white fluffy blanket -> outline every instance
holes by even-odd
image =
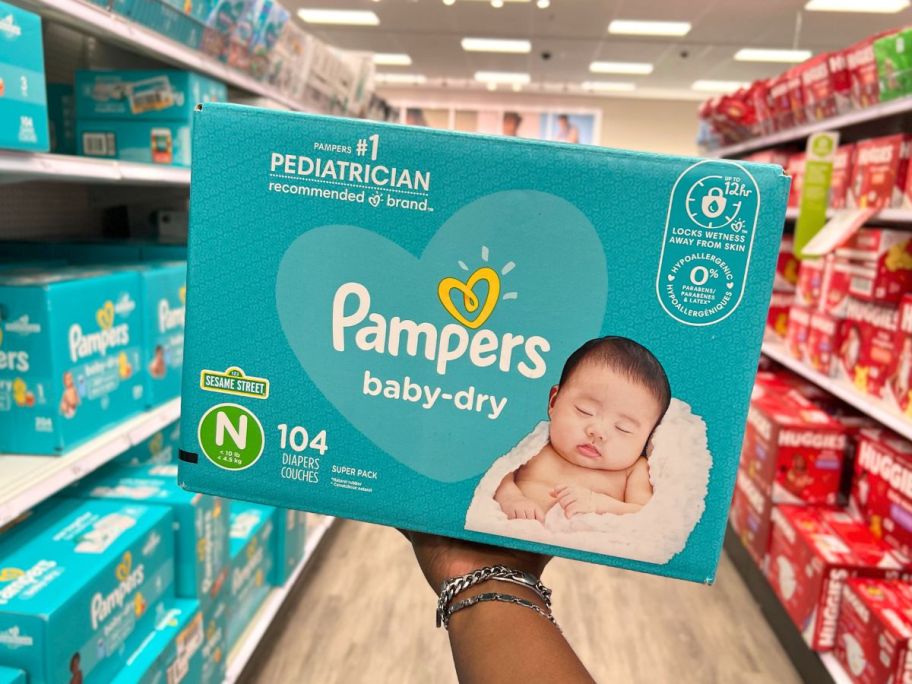
[[[494,493],[504,477],[531,459],[548,442],[549,422],[541,422],[509,452],[494,462],[477,487],[466,517],[465,529],[663,565],[684,548],[691,532],[703,514],[712,460],[707,446],[706,425],[702,419],[692,413],[688,404],[674,398],[647,448],[650,478],[654,492],[649,502],[637,513],[622,515],[589,513],[567,518],[558,504],[547,511],[544,526],[537,521],[508,519],[494,498]]]

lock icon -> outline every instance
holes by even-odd
[[[721,188],[711,188],[703,199],[701,205],[702,213],[709,218],[716,218],[722,214],[726,206],[727,200],[722,194]]]

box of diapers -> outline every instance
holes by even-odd
[[[715,577],[783,225],[788,183],[779,167],[497,138],[222,105],[204,105],[196,112],[182,408],[180,482],[192,490],[379,523],[704,582]]]

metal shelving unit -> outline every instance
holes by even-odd
[[[87,157],[42,153],[35,153],[0,150],[0,183],[6,183],[38,180],[56,182],[101,183],[124,183],[132,185],[190,186],[190,168],[182,167],[140,163]]]

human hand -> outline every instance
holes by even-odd
[[[518,497],[499,502],[501,507],[508,519],[521,519],[536,520],[544,524],[545,513],[540,506],[530,499],[526,497]]]
[[[483,567],[503,565],[512,569],[528,572],[538,578],[552,557],[517,550],[513,550],[412,531],[400,530],[411,543],[420,567],[425,577],[434,591],[438,592],[443,582],[447,579],[472,572]]]
[[[576,485],[558,485],[551,490],[550,495],[557,499],[558,504],[563,508],[566,517],[571,517],[579,514],[597,512],[597,501],[598,495],[590,489]]]

